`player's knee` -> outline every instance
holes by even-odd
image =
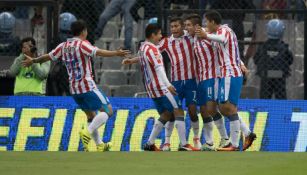
[[[166,121],[171,121],[173,117],[173,113],[172,113],[168,111],[164,111],[161,115],[160,113],[160,118]],[[175,119],[174,117],[173,122]]]
[[[235,114],[236,112],[237,114],[237,111],[236,106],[228,102],[224,104],[221,104],[219,107],[219,109],[222,115],[227,116],[231,116]]]
[[[96,112],[92,111],[84,111],[87,117],[88,121],[92,121],[90,120],[94,119],[95,115],[96,117]]]
[[[195,122],[198,121],[197,110],[197,109],[196,105],[189,105],[188,108],[188,110],[191,121]]]
[[[213,116],[217,113],[217,107],[216,102],[210,101],[211,102],[207,102],[206,107],[208,115]]]
[[[175,109],[174,109],[173,113],[174,111],[174,116],[177,117],[184,116],[184,112],[183,109],[179,108]]]

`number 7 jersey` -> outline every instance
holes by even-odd
[[[78,38],[68,38],[67,41],[60,44],[53,50],[48,54],[54,62],[59,59],[64,62],[68,73],[69,77],[70,90],[72,94],[79,94],[88,92],[94,89],[98,89],[93,79],[91,59],[95,57],[97,49],[96,47],[91,45],[87,40],[82,40]]]

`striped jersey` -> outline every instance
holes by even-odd
[[[67,41],[60,44],[53,50],[49,54],[49,55],[53,61],[60,59],[64,62],[69,76],[69,80],[70,90],[72,94],[79,94],[88,92],[94,89],[98,89],[93,79],[91,59],[95,57],[97,49],[97,47],[93,46],[86,40],[82,40],[78,38],[68,38]]]
[[[194,51],[196,56],[197,64],[197,69],[196,67],[197,73],[197,77],[198,81],[201,81],[213,78],[217,78],[220,77],[220,69],[218,61],[218,56],[217,49],[212,41],[207,39],[203,39],[197,38],[195,35],[194,40]]]
[[[141,46],[138,52],[139,57],[141,65],[141,68],[144,76],[145,86],[147,92],[150,98],[157,98],[163,96],[168,92],[167,87],[167,85],[161,81],[158,76],[156,69],[158,66],[162,66],[164,71],[163,59],[162,61],[162,56],[157,46],[152,43],[145,41]]]
[[[238,44],[236,35],[235,34],[232,29],[229,28],[228,25],[221,25],[217,30],[217,35],[221,35],[224,39],[225,40],[221,43],[216,43],[217,45],[219,57],[219,63],[221,71],[221,76],[223,77],[227,77],[231,76],[236,77],[243,76],[240,68],[240,64],[241,60],[240,57]]]
[[[194,57],[193,48],[193,37],[191,36],[185,31],[183,36],[182,36],[178,38],[174,38],[173,35],[169,37],[163,38],[160,42],[158,46],[161,52],[166,51],[170,59],[171,65],[171,81],[185,80],[192,79],[196,77],[196,61]]]

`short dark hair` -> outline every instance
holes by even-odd
[[[221,14],[217,11],[215,10],[211,10],[207,12],[206,11],[205,16],[209,21],[213,21],[217,24],[221,24],[222,20]]]
[[[87,26],[85,21],[83,20],[78,20],[74,22],[71,24],[71,32],[73,35],[74,36],[79,36],[82,32],[83,31],[87,29]]]
[[[183,25],[183,19],[180,17],[171,17],[170,19],[170,23],[174,22],[178,22],[177,21],[182,25]]]
[[[23,38],[21,41],[21,47],[23,46],[23,42],[24,43],[31,41],[31,44],[34,46],[36,46],[36,42],[33,37],[25,37],[27,38]]]
[[[196,14],[191,14],[193,15],[189,15],[185,20],[190,20],[194,26],[195,25],[197,24],[201,26],[202,24],[202,20],[200,15]]]
[[[158,24],[148,24],[145,30],[145,36],[146,38],[150,38],[152,34],[157,34],[161,29]]]

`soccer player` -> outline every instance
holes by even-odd
[[[177,129],[179,138],[181,144],[178,151],[191,151],[197,150],[187,143],[186,138],[186,129],[184,119],[184,111],[183,111],[178,98],[175,87],[170,83],[166,75],[162,59],[162,56],[157,46],[162,37],[161,33],[161,29],[155,24],[149,24],[145,30],[145,34],[146,40],[141,46],[138,53],[138,57],[131,59],[124,59],[122,64],[131,64],[136,63],[140,61],[145,83],[145,87],[149,97],[153,99],[155,105],[160,115],[159,119],[156,120],[148,141],[144,146],[144,151],[160,151],[155,145],[155,140],[158,135],[161,131],[167,122],[171,120],[173,113],[175,117],[175,125]]]
[[[213,120],[217,127],[221,137],[221,141],[219,147],[225,147],[229,145],[229,141],[225,126],[224,120],[220,113],[217,110],[217,92],[218,78],[220,74],[219,66],[217,60],[218,55],[217,50],[213,45],[211,41],[207,39],[203,39],[196,36],[195,33],[196,28],[200,27],[202,21],[200,15],[194,14],[187,17],[185,21],[186,27],[190,35],[194,36],[194,46],[193,48],[196,56],[197,64],[197,73],[199,84],[198,82],[197,95],[198,104],[200,107],[200,112],[203,119],[204,127],[204,134],[206,142],[202,147],[202,150],[207,151],[214,151],[215,149],[213,142]],[[203,27],[201,30],[205,30]]]
[[[43,55],[37,58],[32,58],[26,55],[26,59],[22,62],[24,66],[29,66],[35,63],[42,63],[51,60],[56,61],[60,59],[65,63],[69,77],[70,91],[75,101],[86,114],[88,121],[88,129],[83,128],[80,132],[80,136],[84,147],[84,151],[89,151],[88,145],[92,137],[97,146],[97,151],[105,151],[110,148],[110,144],[102,142],[98,129],[100,127],[107,122],[108,118],[113,115],[112,107],[108,99],[103,92],[98,89],[93,79],[92,71],[91,59],[97,56],[109,57],[116,56],[125,56],[131,52],[124,50],[119,50],[113,51],[103,50],[93,46],[86,40],[88,33],[85,21],[79,20],[71,23],[71,31],[74,37],[67,39],[67,41],[60,44],[48,54]]]
[[[243,74],[241,70],[241,60],[239,55],[238,44],[236,36],[232,29],[231,29],[226,25],[221,25],[222,18],[220,14],[216,11],[212,10],[213,11],[208,11],[205,15],[206,22],[206,26],[208,29],[208,33],[199,28],[196,30],[196,34],[201,37],[216,42],[217,49],[219,54],[218,61],[220,66],[221,76],[219,80],[219,93],[218,91],[219,109],[223,115],[228,117],[230,121],[230,137],[231,143],[228,147],[216,149],[219,151],[239,151],[239,140],[240,122],[241,124],[241,129],[245,137],[245,141],[243,146],[243,150],[245,150],[251,146],[257,135],[249,131],[248,127],[243,128],[242,125],[243,122],[239,120],[237,105],[241,90],[243,81]]]
[[[191,126],[193,130],[194,137],[193,138],[194,147],[200,149],[201,145],[199,137],[199,123],[197,113],[197,107],[196,92],[197,88],[196,75],[196,61],[194,57],[193,46],[193,38],[184,29],[184,25],[183,20],[179,17],[174,17],[170,19],[170,28],[172,35],[168,37],[163,38],[160,42],[158,46],[160,52],[166,52],[170,58],[171,66],[171,83],[175,88],[179,98],[181,105],[184,98],[185,99],[191,121]],[[174,126],[174,118],[172,118],[171,121],[167,122],[165,128],[165,142],[162,147],[162,151],[170,151],[170,139]]]

